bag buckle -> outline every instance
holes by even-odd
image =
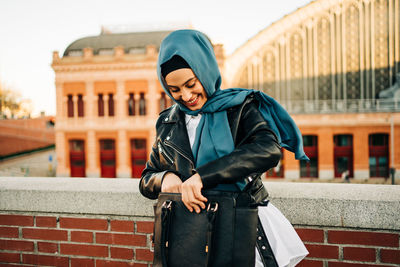
[[[207,208],[207,212],[209,211],[216,212],[218,209],[218,203],[216,202],[212,202],[210,203],[209,203]]]
[[[167,200],[165,201],[164,201],[162,205],[162,209],[166,209],[171,210],[172,206],[172,202],[171,200]]]

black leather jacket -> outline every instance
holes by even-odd
[[[175,105],[161,113],[156,125],[157,135],[150,157],[142,174],[140,185],[140,192],[147,198],[156,199],[161,189],[162,180],[166,172],[172,172],[178,175],[183,182],[197,172],[201,177],[204,189],[210,189],[221,183],[235,183],[245,177],[248,183],[245,190],[249,190],[257,202],[261,201],[268,196],[260,178],[260,174],[277,165],[281,156],[280,146],[275,135],[270,129],[258,110],[258,102],[253,95],[249,95],[243,103],[227,110],[227,115],[235,146],[234,151],[227,155],[217,159],[195,169],[195,167],[186,128],[184,113]]]

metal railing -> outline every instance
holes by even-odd
[[[326,100],[302,100],[298,101],[282,100],[279,101],[289,113],[296,114],[330,113],[359,113],[382,112],[400,112],[400,98],[392,98],[390,99],[356,99],[338,100],[334,99]]]

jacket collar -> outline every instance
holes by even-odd
[[[168,115],[164,118],[162,122],[165,123],[175,123],[182,119],[184,120],[184,113],[180,110],[178,105],[176,104],[174,104],[170,109]]]
[[[173,124],[167,136],[166,141],[172,144],[177,149],[193,162],[194,160],[191,149],[189,139],[185,122],[185,113],[179,109],[179,105],[173,105],[170,110],[169,113],[162,121],[163,124]]]

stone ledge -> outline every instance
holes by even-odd
[[[269,191],[271,202],[282,211],[293,224],[298,225],[343,227],[400,230],[400,186],[386,185],[345,184],[264,182]],[[138,191],[138,179],[66,178],[20,178],[0,177],[0,213],[15,212],[21,213],[32,212],[74,214],[152,217],[153,213],[152,205],[154,201],[144,198]]]

